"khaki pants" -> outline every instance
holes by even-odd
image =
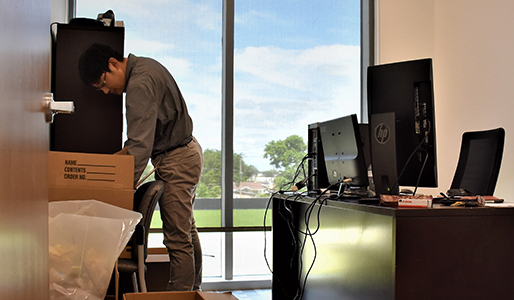
[[[156,179],[165,181],[164,191],[159,203],[161,218],[163,222],[164,242],[170,256],[170,276],[168,290],[173,291],[187,291],[200,289],[202,277],[202,251],[193,213],[196,188],[199,182],[203,165],[203,150],[194,137],[190,143],[165,154],[160,155],[152,160],[152,164],[158,166],[156,172]]]

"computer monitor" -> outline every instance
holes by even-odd
[[[308,162],[308,172],[307,191],[318,191],[322,189],[326,188],[330,185],[328,181],[325,163],[324,160],[324,155],[319,127],[319,122],[308,124],[308,140],[307,144],[308,152],[310,157],[307,162]]]
[[[323,150],[326,173],[329,184],[335,186],[342,184],[348,187],[368,187],[368,177],[360,131],[356,114],[318,123],[321,139],[321,143]]]
[[[372,167],[375,189],[378,194],[398,194],[399,186],[418,187],[438,187],[437,174],[434,102],[432,60],[428,58],[373,66],[368,67],[368,109],[370,128]]]

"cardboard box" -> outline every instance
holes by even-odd
[[[48,163],[49,201],[72,200],[96,200],[104,202],[133,211],[133,199],[134,191],[133,187],[134,167],[134,156],[122,155],[92,154],[87,153],[59,152],[49,151]]]
[[[139,293],[132,293],[124,294],[123,299],[126,300],[237,300],[237,298],[230,293],[224,293],[202,292],[192,292],[161,292]]]

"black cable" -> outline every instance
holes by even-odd
[[[290,268],[293,268],[294,259],[298,245],[302,246],[304,244],[298,239],[297,241],[297,238],[295,234],[295,223],[294,216],[292,208],[288,208],[287,204],[290,200],[291,202],[290,198],[295,198],[291,201],[296,202],[297,199],[298,201],[299,196],[298,194],[294,194],[288,197],[283,202],[283,204],[284,208],[288,211],[290,218],[291,219],[286,219],[279,211],[280,215],[286,220],[288,227],[289,230],[292,237],[294,249],[291,258],[290,264]]]
[[[431,130],[431,124],[429,120],[427,120],[428,124],[430,125],[428,130],[425,133],[425,135],[421,141],[417,146],[412,152],[404,165],[400,173],[397,177],[395,181],[391,186],[391,188],[392,188],[399,183],[399,181],[406,169],[408,165],[411,160],[421,147],[424,143],[428,135]]]
[[[291,219],[286,219],[286,218],[280,211],[278,212],[287,223],[289,231],[292,237],[293,251],[291,258],[291,260],[289,266],[292,269],[294,266],[294,258],[297,251],[297,249],[299,249],[298,245],[302,245],[301,241],[297,241],[295,234],[294,228],[294,224],[295,220],[294,219],[294,215],[292,211],[292,209],[287,207],[287,201],[283,201],[283,205],[286,210],[288,211],[290,218]]]
[[[295,177],[293,178],[293,182],[298,178],[300,171],[303,171],[304,178],[308,178],[306,174],[305,166],[305,162],[308,158],[312,157],[308,154],[307,153],[302,159],[295,173]]]
[[[285,190],[289,190],[294,184],[301,172],[305,175],[305,169],[304,164],[309,155],[310,154],[306,154],[302,159],[295,171],[292,181],[286,183],[282,185],[278,191],[272,194],[268,200],[265,211],[264,216],[264,256],[266,264],[274,279],[278,282],[282,289],[285,295],[289,297],[282,283],[278,277],[276,277],[271,267],[268,259],[266,254],[267,250],[266,231],[266,220],[269,208],[272,200],[277,194],[281,194],[285,193]],[[292,236],[294,251],[290,265],[292,268],[296,251],[299,247],[298,241],[294,232],[294,215],[291,209],[286,206],[288,196],[284,202],[284,207],[289,213],[291,219],[286,218],[280,211],[276,212],[285,220],[291,235]]]
[[[339,184],[344,184],[344,180],[331,185],[320,193],[314,200],[309,203],[304,213],[304,222],[305,228],[303,231],[300,227],[296,228],[293,208],[292,205],[304,196],[304,193],[298,193],[294,192],[283,199],[284,204],[283,207],[288,213],[284,214],[278,205],[276,214],[282,217],[287,225],[289,233],[292,239],[293,253],[291,253],[291,260],[289,267],[293,270],[295,260],[297,255],[298,261],[298,277],[297,279],[298,285],[296,294],[292,300],[301,300],[304,294],[308,277],[314,266],[318,253],[314,238],[314,235],[320,230],[321,224],[320,218],[322,206],[327,204],[327,197],[323,199],[325,195],[330,189]],[[285,192],[284,187],[290,188],[295,185],[299,189],[304,188],[297,185],[306,182],[312,175],[308,176],[303,180],[295,184],[299,175],[303,171],[305,177],[305,169],[304,164],[309,155],[306,155],[302,160],[296,169],[294,175],[293,180],[287,183],[283,184],[279,190],[271,195],[267,204],[264,216],[264,226],[265,228],[267,214],[272,200],[278,193],[284,195]],[[302,281],[302,275],[305,265],[303,259],[304,252],[308,240],[310,240],[314,251],[312,260],[305,273]],[[265,231],[264,253],[266,264],[272,275],[273,279],[277,281],[285,295],[290,299],[281,281],[274,273],[270,265],[266,255],[267,250],[266,233]],[[316,213],[317,218],[315,228],[310,228],[312,215],[315,212],[316,204],[318,204],[318,209]],[[291,202],[291,208],[287,205]]]
[[[326,205],[328,199],[322,199],[326,192],[341,182],[331,185],[326,189],[322,193],[316,197],[316,199],[309,204],[306,210],[304,215],[305,221],[305,231],[303,231],[299,228],[297,229],[299,233],[303,235],[303,243],[298,255],[300,267],[299,266],[298,278],[299,288],[296,296],[293,300],[299,300],[303,298],[304,293],[307,281],[311,271],[316,261],[317,255],[317,248],[314,240],[314,236],[319,230],[321,226],[320,220],[321,210],[323,205]],[[314,253],[312,261],[309,267],[306,272],[303,281],[303,285],[301,280],[304,265],[303,262],[303,256],[307,242],[308,237],[311,241]],[[314,231],[311,230],[310,225],[310,221],[315,208],[318,203],[317,219],[317,223]]]
[[[263,228],[264,236],[264,258],[267,266],[271,273],[273,273],[266,255],[267,250],[266,231],[266,225],[267,213],[269,209],[269,207],[273,198],[278,192],[274,192],[269,198],[265,209],[264,216]]]
[[[293,269],[294,265],[295,255],[299,249],[304,249],[305,242],[307,236],[303,237],[303,242],[295,233],[295,229],[297,230],[294,225],[294,215],[292,209],[287,206],[288,201],[296,202],[300,198],[302,194],[296,194],[296,193],[289,196],[284,199],[284,207],[292,218],[288,219],[279,209],[276,213],[277,213],[285,220],[292,238],[294,250],[291,257],[290,268]],[[273,277],[279,284],[284,294],[290,299],[290,297],[287,293],[282,282],[280,280],[274,273],[269,264],[266,254],[267,248],[267,243],[265,239],[265,243],[264,254],[266,263]],[[298,252],[299,266],[298,273],[300,277],[303,269],[303,261],[301,256],[303,252]],[[300,284],[301,278],[298,278],[298,290],[293,300],[302,299],[297,297],[303,294],[300,288],[302,285]],[[269,203],[272,201],[268,201],[265,213],[265,219],[269,208]],[[276,195],[280,193],[276,192],[269,198],[272,199]],[[312,269],[312,262],[310,269]]]
[[[300,297],[294,299],[302,299],[305,291],[305,289],[307,282],[308,277],[313,267],[317,257],[317,248],[314,239],[313,234],[308,234],[309,237],[313,246],[314,253],[313,258],[308,270],[307,271],[303,281],[303,284],[301,284],[301,291],[299,295],[297,294]],[[304,246],[305,248],[306,240],[307,236],[305,236],[304,242]],[[301,272],[299,275],[299,282],[301,279]],[[305,249],[302,249],[302,256],[303,254],[303,250]]]
[[[428,160],[429,155],[428,151],[425,150],[426,153],[424,162],[418,175],[418,177],[415,188],[413,192],[413,196],[415,196],[421,179],[422,175],[423,172],[425,167]]]
[[[269,209],[270,204],[275,195],[276,195],[280,192],[274,192],[270,197],[267,204],[264,215],[264,243],[264,258],[267,266],[269,270],[272,275],[273,279],[277,281],[282,290],[285,295],[289,298],[289,297],[285,289],[283,284],[280,279],[276,276],[275,275],[271,267],[267,258],[266,251],[267,253],[267,244],[266,227],[266,223],[267,213]]]
[[[299,252],[299,259],[301,263],[301,267],[298,273],[298,278],[299,288],[296,295],[295,300],[298,300],[303,298],[308,277],[315,263],[317,256],[317,248],[313,236],[316,233],[312,233],[309,226],[310,220],[309,220],[312,210],[315,206],[309,206],[310,210],[306,211],[306,215],[305,223],[306,227],[303,240],[303,244]],[[314,255],[310,265],[305,275],[303,281],[303,285],[301,280],[303,269],[303,256],[307,242],[307,237],[309,237],[311,241],[314,252]],[[318,211],[319,214],[321,206],[320,204]],[[319,218],[318,216],[318,227],[319,225]]]

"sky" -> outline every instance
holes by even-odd
[[[256,166],[260,171],[270,170],[269,161],[263,158],[265,146],[268,142],[282,140],[293,134],[302,136],[307,143],[307,128],[309,124],[329,120],[355,113],[359,115],[360,107],[360,0],[235,0],[234,97],[234,152],[243,154],[245,163]],[[109,9],[114,11],[116,20],[123,20],[125,28],[125,56],[131,53],[156,59],[168,68],[175,78],[185,98],[194,123],[194,133],[204,149],[221,149],[222,0],[169,0],[145,1],[146,5],[141,5],[141,0],[77,0],[77,17],[93,18]]]

